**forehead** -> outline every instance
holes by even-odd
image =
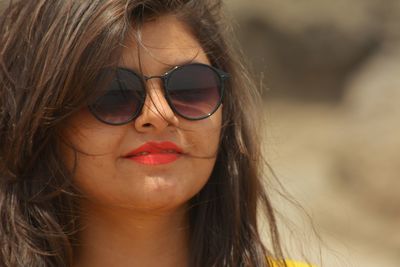
[[[152,21],[146,23],[138,30],[130,34],[130,36],[123,51],[120,65],[134,69],[140,69],[154,75],[154,70],[160,70],[160,68],[167,70],[172,66],[181,65],[190,62],[197,62],[209,64],[209,61],[201,45],[193,35],[188,27],[182,22],[178,20],[175,16],[170,15],[160,17]],[[139,64],[139,57],[140,59],[140,67]]]

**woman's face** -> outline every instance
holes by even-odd
[[[98,121],[86,108],[69,119],[65,132],[67,139],[80,151],[77,155],[77,167],[74,179],[77,186],[87,197],[91,203],[109,206],[135,209],[141,211],[165,211],[181,207],[203,187],[208,180],[215,163],[219,142],[222,112],[222,106],[210,117],[197,121],[190,121],[176,115],[171,109],[166,101],[160,79],[151,79],[146,82],[147,97],[140,115],[133,122],[120,126],[111,126]],[[141,38],[142,46],[138,47],[135,41],[131,41],[125,46],[120,66],[139,72],[140,69],[145,76],[162,75],[174,66],[194,62],[211,64],[198,42],[186,27],[173,16],[164,16],[144,24],[141,30]],[[163,142],[173,143],[183,151],[178,154],[173,149],[162,151],[170,155],[162,155],[152,164],[145,147],[141,157],[134,160],[126,156],[148,142],[159,144]],[[67,165],[72,168],[74,160],[74,154],[71,148],[64,147],[64,154]],[[138,54],[141,62],[139,67]]]

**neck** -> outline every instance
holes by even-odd
[[[158,267],[187,266],[188,258],[188,239],[189,235],[187,218],[185,207],[172,211],[154,212],[150,213],[146,212],[138,212],[130,209],[116,208],[100,208],[86,203],[82,210],[85,215],[81,217],[82,229],[79,234],[79,244],[76,248],[77,253],[75,267],[96,267],[111,266],[122,267],[127,266],[132,267],[139,266]]]

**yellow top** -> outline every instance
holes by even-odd
[[[315,267],[315,266],[307,264],[307,263],[298,262],[289,260],[286,260],[287,267]],[[276,261],[270,261],[271,264],[272,262],[272,267],[281,267],[281,266],[277,264],[279,263]]]

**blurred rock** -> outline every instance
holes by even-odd
[[[337,164],[344,187],[348,187],[349,191],[359,197],[360,201],[383,216],[400,216],[400,194],[396,191],[400,186],[400,126],[398,122],[400,115],[400,0],[377,0],[339,0],[335,1],[319,0],[298,1],[294,0],[252,0],[251,4],[238,0],[229,0],[229,4],[239,24],[238,35],[243,41],[245,51],[254,62],[256,70],[264,73],[269,98],[276,96],[314,102],[331,101],[343,106],[346,132],[337,149],[340,151]]]
[[[344,149],[340,159],[344,182],[351,187],[351,192],[357,194],[360,202],[372,209],[380,216],[385,216],[389,219],[395,217],[400,219],[400,126],[399,122],[400,112],[400,45],[396,49],[391,48],[383,49],[372,58],[353,77],[347,86],[348,90],[345,99],[345,106],[348,113],[349,133],[348,143],[343,146]]]
[[[354,72],[364,64],[379,50],[381,45],[392,37],[388,32],[389,25],[400,16],[400,11],[395,7],[399,1],[393,0],[378,1],[372,0],[361,0],[349,1],[345,0],[333,1],[310,0],[305,2],[290,0],[283,1],[273,0],[252,0],[251,5],[247,2],[238,0],[230,0],[226,3],[231,7],[239,26],[238,35],[243,41],[245,51],[255,64],[255,69],[263,73],[269,96],[282,96],[309,101],[317,100],[340,101],[344,95],[345,85]]]
[[[278,170],[284,183],[302,192],[313,211],[313,216],[321,228],[346,243],[353,244],[349,250],[352,259],[356,251],[362,251],[361,258],[355,266],[400,266],[400,234],[397,223],[400,217],[400,123],[400,0],[339,0],[335,1],[319,0],[298,1],[294,0],[251,0],[251,3],[239,0],[227,0],[239,25],[237,34],[242,39],[245,51],[254,62],[256,71],[264,72],[268,101],[266,107],[275,116],[271,128],[276,124],[280,125],[274,135],[279,137],[276,150],[283,156],[276,156],[272,164]],[[327,266],[349,266],[331,262]],[[392,263],[383,263],[386,258]]]
[[[341,159],[342,174],[346,184],[351,185],[351,191],[357,195],[360,202],[370,210],[375,212],[377,216],[383,216],[389,220],[400,219],[400,195],[397,191],[400,187],[400,126],[399,122],[400,114],[400,18],[400,0],[391,6],[384,31],[384,38],[381,47],[352,75],[347,84],[344,104],[346,109],[350,132],[348,141],[345,145]]]

